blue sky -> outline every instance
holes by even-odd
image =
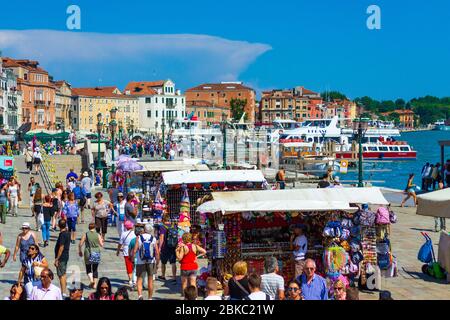
[[[167,2],[147,0],[121,1],[83,0],[59,1],[28,1],[21,9],[20,15],[14,14],[18,7],[11,1],[2,4],[2,18],[0,22],[0,48],[6,56],[37,59],[57,79],[66,79],[75,86],[116,85],[122,88],[131,80],[148,80],[172,78],[182,90],[203,82],[226,80],[244,81],[259,91],[274,88],[289,88],[300,84],[317,91],[328,89],[340,90],[351,97],[367,95],[380,99],[410,98],[423,95],[450,96],[450,2],[443,0],[430,0],[426,2],[417,0],[314,0],[245,1],[239,0],[218,1],[204,0]],[[68,31],[66,27],[66,9],[72,3],[81,7],[82,31]],[[366,9],[372,3],[381,7],[382,29],[374,32],[366,28]]]

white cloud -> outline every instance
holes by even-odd
[[[42,66],[52,72],[59,72],[64,74],[54,74],[55,78],[77,75],[77,79],[81,76],[87,76],[86,82],[93,81],[101,77],[103,81],[117,81],[119,75],[114,75],[113,72],[121,72],[120,77],[139,77],[132,80],[138,80],[145,76],[152,78],[156,74],[161,77],[168,77],[176,79],[183,76],[183,81],[193,82],[229,80],[236,80],[243,71],[258,57],[272,48],[266,44],[230,40],[214,36],[190,34],[110,34],[40,30],[0,30],[0,48],[5,55],[17,58],[26,58],[38,60]],[[127,81],[133,79],[123,79]]]

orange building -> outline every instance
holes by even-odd
[[[405,110],[400,109],[389,112],[382,113],[382,115],[386,117],[387,116],[392,115],[390,114],[395,113],[399,115],[399,123],[405,128],[411,129],[414,128],[414,119],[415,113],[411,110]]]
[[[277,119],[287,119],[301,122],[307,119],[323,118],[322,100],[321,95],[317,93],[300,86],[297,87],[292,89],[276,89],[269,91],[263,91],[260,103],[260,120],[264,123],[270,123]]]
[[[208,126],[222,122],[222,113],[226,112],[225,113],[227,120],[230,116],[230,111],[229,107],[213,105],[213,104],[207,101],[188,101],[186,107],[186,114],[188,115],[192,114],[192,115],[197,117],[197,120],[201,121],[203,125]]]
[[[39,62],[31,60],[22,60],[3,57],[3,66],[13,71],[17,79],[18,90],[22,92],[22,124],[27,123],[31,123],[31,130],[40,129],[55,130],[55,85],[51,82],[47,71],[39,67]]]
[[[253,89],[243,85],[242,82],[223,82],[219,83],[209,83],[200,85],[186,90],[185,94],[187,103],[195,103],[198,101],[209,102],[213,106],[224,106],[230,109],[230,103],[231,99],[237,99],[246,100],[247,102],[244,108],[245,114],[246,112],[247,121],[253,123],[255,120],[255,103],[256,95]],[[240,119],[234,119],[237,121]]]

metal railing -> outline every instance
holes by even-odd
[[[52,183],[49,175],[47,171],[47,167],[49,163],[48,160],[49,157],[48,156],[44,150],[42,153],[43,157],[43,161],[41,163],[40,170],[40,174],[47,194],[50,194],[53,188],[53,184]]]

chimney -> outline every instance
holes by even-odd
[[[179,89],[176,90],[176,95],[181,95],[181,90]]]

